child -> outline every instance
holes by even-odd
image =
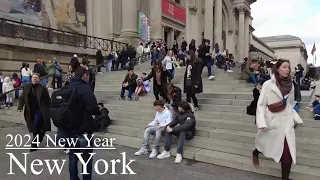
[[[13,83],[10,77],[6,77],[5,76],[4,81],[2,85],[2,92],[5,93],[9,91],[14,89],[13,84]],[[14,92],[13,92],[6,94],[6,107],[8,107],[9,108],[12,104],[13,100]]]
[[[314,119],[316,120],[320,120],[320,95],[315,95],[315,99],[308,107],[311,112],[314,111],[315,114]]]
[[[16,73],[13,73],[12,79],[14,82],[13,87],[15,88],[20,87],[22,83],[20,78],[18,77]],[[19,90],[16,90],[15,93],[15,99],[19,99]]]

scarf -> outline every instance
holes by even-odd
[[[291,76],[287,77],[288,78],[283,78],[281,77],[277,74],[275,74],[276,79],[276,83],[283,96],[284,96],[290,93],[291,90],[293,85],[292,84],[292,80]]]

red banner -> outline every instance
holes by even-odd
[[[186,12],[185,8],[179,6],[172,2],[169,2],[169,0],[162,0],[162,13],[171,17],[184,23],[186,23]]]

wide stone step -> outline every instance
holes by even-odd
[[[247,100],[251,100],[253,99],[252,94],[252,92],[226,92],[222,91],[224,92],[208,92],[197,94],[196,95],[197,98],[204,98],[221,99],[230,99]],[[121,86],[118,91],[114,90],[110,91],[99,90],[95,90],[94,94],[98,97],[110,96],[114,96],[114,95],[119,97]],[[153,96],[153,93],[148,93],[147,96]],[[129,92],[126,92],[126,96],[127,94]]]
[[[217,151],[226,152],[234,154],[243,155],[250,157],[254,148],[254,142],[248,143],[241,143],[233,141],[227,141],[222,139],[212,138],[205,136],[206,132],[206,128],[202,127],[197,128],[197,133],[193,140],[186,141],[186,145],[191,147],[200,148]],[[111,125],[107,128],[107,132],[112,134],[123,135],[133,137],[137,137],[143,139],[144,135],[144,128],[136,129],[138,128],[133,128],[129,129],[124,126],[115,125]],[[320,167],[320,155],[315,152],[313,153],[309,151],[299,150],[297,152],[297,158],[298,164],[311,166],[316,167]],[[151,136],[150,140],[154,140],[154,136]],[[177,138],[173,142],[177,143]],[[164,133],[162,139],[164,142]]]
[[[230,153],[192,147],[188,146],[184,146],[184,152],[183,157],[189,159],[193,159],[197,161],[224,166],[247,171],[252,172],[274,176],[281,177],[280,167],[276,165],[272,160],[261,159],[260,163],[262,168],[254,168],[252,164],[252,159],[250,156],[240,155]],[[298,179],[318,180],[320,176],[320,169],[315,167],[300,165],[294,165],[291,174],[291,178]],[[141,147],[141,138],[137,138],[107,133],[99,136],[116,138],[115,144],[126,146],[138,149]],[[171,151],[175,156],[176,148],[172,148]],[[160,149],[161,152],[163,149],[163,144]],[[175,145],[172,146],[176,147]],[[224,143],[227,144],[227,142]]]
[[[202,113],[203,111],[207,112],[209,111],[210,112],[214,111],[221,112],[235,113],[235,114],[239,113],[240,114],[246,114],[246,107],[244,106],[224,105],[212,105],[206,104],[208,105],[199,105],[200,111],[197,113]],[[144,112],[148,112],[152,113],[155,111],[148,105],[141,105],[143,104],[138,105],[133,103],[123,102],[128,104],[124,107],[123,104],[107,104],[108,109],[111,110],[120,110],[124,108],[127,110],[133,112],[131,111],[140,112],[142,108]],[[314,116],[314,114],[310,112],[303,109],[302,108],[299,112],[300,117],[303,118],[313,118]]]
[[[215,129],[222,129],[256,133],[258,131],[257,127],[254,122],[246,121],[240,121],[216,119],[210,119],[196,118],[198,136],[209,137],[209,132]],[[138,118],[140,117],[135,117],[127,118],[119,117],[118,114],[111,113],[110,116],[111,120],[113,121],[112,124],[117,125],[136,128],[142,128],[146,127],[146,125],[152,121],[151,117],[149,120],[143,119]],[[313,121],[305,120],[303,126],[297,127],[295,131],[297,137],[305,137],[317,139],[320,139],[320,123]],[[317,127],[312,126],[316,125]]]

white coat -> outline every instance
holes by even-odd
[[[296,145],[294,125],[297,124],[302,124],[303,122],[299,115],[293,108],[295,104],[294,97],[294,85],[292,89],[289,94],[284,97],[288,97],[286,108],[281,112],[273,113],[268,109],[268,105],[281,101],[283,98],[282,94],[276,84],[276,80],[274,75],[272,75],[270,80],[266,81],[263,85],[258,102],[257,106],[256,117],[256,123],[258,128],[267,128],[267,131],[263,131],[259,129],[256,138],[255,142],[255,146],[257,150],[264,154],[265,157],[274,159],[274,161],[278,163],[282,157],[284,146],[284,141],[286,137],[288,145],[292,157],[293,163],[296,164]]]

